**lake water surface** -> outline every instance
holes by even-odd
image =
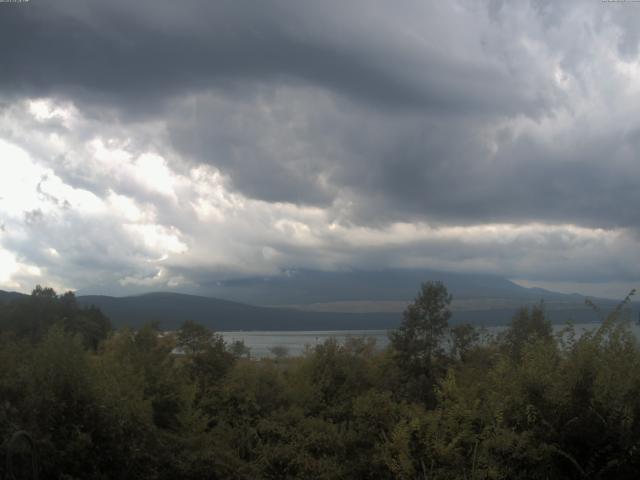
[[[335,338],[340,344],[350,337],[373,337],[376,341],[376,345],[381,349],[387,346],[389,342],[388,335],[388,330],[340,330],[338,331],[250,331],[220,332],[228,343],[239,340],[244,341],[245,345],[251,349],[251,356],[260,358],[272,356],[270,349],[274,347],[286,347],[289,356],[297,356],[303,354],[306,348],[312,348],[330,338]],[[577,336],[598,326],[598,323],[574,324]],[[484,327],[484,335],[496,335],[507,327]],[[634,323],[631,327],[636,336],[640,339],[640,326]],[[567,325],[553,325],[554,331],[558,332]]]
[[[245,345],[251,349],[251,355],[255,357],[271,356],[269,349],[277,346],[286,348],[290,357],[303,354],[307,347],[314,347],[330,338],[335,338],[340,344],[350,337],[371,337],[375,339],[377,347],[384,348],[388,343],[387,330],[352,330],[350,331],[258,331],[220,332],[227,343],[240,340],[244,341]]]

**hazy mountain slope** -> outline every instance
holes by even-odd
[[[401,314],[404,308],[415,296],[422,281],[437,280],[444,282],[453,297],[454,322],[474,321],[490,325],[505,324],[519,307],[544,300],[548,314],[554,323],[563,323],[569,319],[579,322],[598,322],[598,316],[585,303],[585,297],[578,294],[566,294],[538,288],[526,288],[497,275],[455,273],[421,269],[395,269],[380,271],[348,271],[326,272],[310,270],[300,270],[277,276],[248,278],[211,284],[207,288],[206,295],[248,303],[290,308],[319,312],[348,312],[352,313],[383,312]],[[619,304],[617,300],[595,299],[605,313]],[[633,306],[633,318],[637,318],[639,308],[637,302]],[[620,292],[622,297],[628,292]]]
[[[15,292],[9,292],[0,290],[0,303],[5,303],[22,298],[23,298],[27,295],[21,293]]]
[[[536,288],[531,289],[520,286],[499,276],[491,275],[450,273],[428,270],[397,269],[381,271],[349,271],[327,272],[308,270],[300,270],[276,276],[247,278],[213,283],[204,287],[203,292],[208,296],[261,305],[283,305],[354,301],[409,301],[414,298],[422,282],[429,280],[441,280],[456,299],[475,298],[507,298],[527,301],[537,299],[582,301],[583,297],[576,295],[568,295]]]
[[[229,330],[322,330],[345,329],[377,329],[392,328],[400,322],[400,316],[392,313],[353,314],[349,313],[321,313],[260,307],[212,298],[170,293],[152,293],[144,295],[128,297],[86,296],[77,297],[80,303],[86,305],[93,304],[100,308],[112,321],[117,326],[127,325],[138,326],[151,321],[158,321],[164,329],[176,328],[186,320],[198,321],[218,331]]]
[[[194,320],[219,331],[240,330],[334,330],[385,329],[397,327],[403,318],[400,312],[360,313],[321,312],[261,307],[205,297],[171,293],[153,293],[139,296],[127,297],[86,296],[77,297],[80,303],[86,305],[92,304],[97,306],[111,319],[115,326],[139,326],[147,322],[158,321],[164,329],[178,328],[184,320]],[[524,304],[520,304],[507,308],[498,308],[474,310],[453,310],[452,324],[469,322],[478,325],[490,326],[507,324],[519,306]],[[547,310],[552,322],[563,323],[570,319],[578,323],[598,321],[597,316],[588,308],[577,303],[559,308],[551,303]]]
[[[187,319],[197,321],[217,330],[313,330],[393,328],[401,322],[403,308],[415,297],[421,282],[428,280],[439,280],[444,282],[454,298],[452,323],[470,322],[489,326],[506,324],[519,307],[544,300],[548,314],[554,323],[562,323],[570,319],[576,322],[598,322],[598,317],[584,302],[584,297],[576,294],[569,295],[536,288],[525,288],[503,278],[491,275],[446,273],[428,270],[409,270],[325,272],[302,270],[272,277],[250,278],[217,283],[205,287],[207,294],[203,296],[173,293],[154,293],[136,296],[118,297],[92,295],[78,296],[79,303],[86,305],[94,304],[103,310],[116,326],[127,325],[135,327],[151,321],[159,321],[163,328],[175,328]],[[617,303],[611,300],[596,300],[604,312],[610,311]],[[18,298],[21,294],[0,291],[0,302]],[[632,316],[637,319],[638,304],[634,303]]]

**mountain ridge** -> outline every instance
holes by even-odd
[[[283,272],[281,275],[257,276],[206,283],[198,293],[207,296],[232,300],[257,305],[283,305],[320,303],[344,301],[412,301],[424,281],[442,281],[455,299],[476,298],[517,298],[523,301],[541,299],[583,301],[585,297],[578,294],[566,294],[534,287],[525,287],[503,277],[491,274],[447,272],[427,269],[352,270],[336,271],[325,271],[302,269]]]
[[[234,330],[343,330],[395,328],[401,323],[403,309],[413,300],[422,281],[435,280],[443,281],[453,296],[452,309],[452,323],[472,323],[486,326],[507,324],[518,308],[544,300],[550,319],[555,323],[563,323],[569,319],[578,322],[598,322],[598,316],[584,303],[586,296],[555,292],[535,287],[524,287],[504,278],[495,275],[450,273],[427,270],[398,270],[323,272],[308,270],[301,270],[274,277],[254,277],[218,282],[207,290],[211,295],[188,293],[155,291],[123,296],[97,295],[77,295],[78,301],[83,306],[95,305],[111,318],[114,325],[138,327],[145,323],[156,321],[165,329],[177,328],[185,320],[197,321],[219,331]],[[593,299],[606,312],[619,302],[607,299]],[[0,300],[20,298],[21,293],[0,291]],[[632,306],[635,316],[639,305],[635,302]]]

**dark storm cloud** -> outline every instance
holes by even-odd
[[[624,132],[614,133],[582,132],[588,139],[557,139],[558,144],[570,141],[569,145],[551,145],[526,135],[497,141],[498,153],[491,153],[473,126],[460,124],[450,139],[449,127],[435,122],[412,135],[400,132],[377,157],[369,157],[370,174],[354,188],[362,200],[372,191],[379,194],[359,203],[360,214],[371,221],[380,218],[380,212],[388,212],[390,218],[416,219],[423,215],[443,223],[454,222],[468,224],[499,222],[520,223],[531,221],[553,223],[569,222],[592,227],[614,228],[640,225],[636,207],[640,201],[640,191],[637,187],[640,181],[637,160],[640,150],[634,136]],[[349,163],[349,177],[355,176],[354,166]]]
[[[427,108],[442,111],[489,110],[508,113],[524,110],[535,114],[548,106],[551,97],[527,98],[514,89],[505,90],[502,86],[514,80],[507,70],[483,63],[452,58],[448,51],[453,35],[420,48],[383,23],[364,25],[361,18],[368,7],[377,12],[379,22],[388,15],[395,16],[396,7],[389,4],[354,2],[354,6],[346,6],[341,2],[324,2],[321,6],[303,2],[267,1],[258,3],[238,1],[125,1],[34,0],[27,5],[3,6],[0,12],[0,44],[4,45],[0,83],[5,90],[31,95],[67,94],[77,100],[111,102],[132,113],[188,91],[215,87],[232,91],[243,82],[299,82],[316,84],[361,101],[391,108]],[[434,6],[427,21],[438,22],[439,9]]]
[[[569,223],[608,228],[638,226],[636,207],[640,200],[640,176],[636,159],[640,151],[636,130],[585,124],[559,128],[552,142],[531,132],[519,133],[509,126],[487,131],[472,118],[454,116],[411,115],[340,108],[323,96],[306,92],[288,91],[286,96],[273,94],[263,95],[261,100],[242,102],[200,97],[197,108],[177,107],[177,115],[169,121],[171,141],[179,150],[203,161],[213,163],[229,174],[235,187],[252,197],[275,201],[288,201],[329,205],[335,199],[340,200],[332,207],[336,220],[378,226],[398,221],[410,222],[423,219],[444,224],[521,223],[531,222]]]
[[[115,120],[137,132],[134,122],[161,118],[166,125],[156,142],[179,160],[214,165],[226,175],[233,188],[250,197],[267,201],[317,205],[330,209],[335,220],[346,223],[377,225],[416,220],[458,224],[549,222],[609,227],[637,227],[638,173],[634,160],[639,152],[634,118],[626,114],[576,113],[582,104],[595,100],[624,107],[625,101],[614,74],[599,67],[604,54],[596,49],[609,44],[626,61],[637,56],[638,37],[633,26],[639,9],[543,0],[527,2],[383,2],[215,1],[34,0],[25,4],[0,4],[0,86],[6,95],[63,97],[75,102],[85,114],[104,119],[105,111],[115,111]],[[60,176],[81,187],[92,182],[75,169]],[[119,191],[134,196],[136,187],[121,181]],[[88,135],[100,133],[99,120]],[[91,191],[101,188],[97,179]]]

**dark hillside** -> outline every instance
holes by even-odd
[[[143,295],[128,297],[84,296],[78,299],[81,304],[97,306],[110,318],[115,326],[125,325],[135,327],[154,321],[159,322],[162,328],[171,329],[177,328],[186,320],[192,320],[203,324],[217,331],[234,330],[329,330],[352,329],[379,329],[392,328],[398,325],[401,319],[399,315],[391,313],[358,314],[305,312],[293,310],[260,307],[206,297],[171,293],[152,293]]]
[[[455,298],[501,298],[538,299],[542,296],[548,298],[575,297],[571,295],[560,294],[539,289],[527,289],[497,275],[465,274],[418,269],[393,269],[381,271],[349,271],[327,272],[311,270],[299,270],[276,276],[247,278],[222,282],[208,286],[209,295],[247,303],[269,305],[368,300],[413,300],[420,283],[431,280],[439,280],[449,286],[449,290]]]

